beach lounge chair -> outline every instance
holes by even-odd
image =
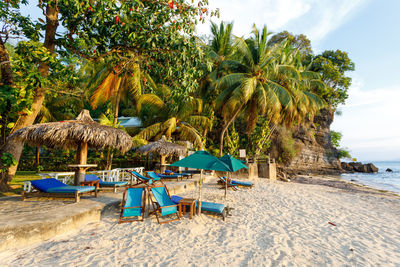
[[[122,187],[127,185],[129,183],[125,181],[115,182],[106,182],[100,179],[97,175],[93,174],[86,174],[85,177],[85,181],[99,181],[98,185],[99,185],[100,188],[112,188],[115,194],[117,190],[117,187]]]
[[[145,207],[146,202],[145,193],[145,187],[127,187],[123,193],[123,197],[121,203],[121,209],[119,223],[138,221],[143,221],[144,217]],[[137,218],[142,217],[139,219]]]
[[[221,215],[224,222],[226,217],[231,215],[230,212],[231,208],[228,207],[223,204],[211,202],[203,201],[201,201],[201,211],[203,212],[210,213],[214,214]],[[174,194],[171,198],[174,203],[178,204],[182,197],[175,195]]]
[[[220,188],[225,188],[225,183],[227,183],[227,187],[230,188],[231,188],[236,191],[238,190],[238,186],[232,183],[231,180],[225,177],[217,177],[220,179],[219,182],[219,183],[223,184],[223,187]]]
[[[48,179],[44,179],[36,180],[31,181],[31,184],[34,190],[31,192],[22,192],[22,201],[29,197],[50,197],[71,198],[75,198],[75,202],[80,202],[80,196],[85,193],[89,194],[94,193],[97,198],[97,188],[94,186],[70,186],[65,184],[58,180],[53,178]]]
[[[176,221],[180,220],[180,218],[178,210],[178,204],[176,204],[172,201],[169,193],[168,190],[165,185],[163,186],[151,187],[150,190],[155,200],[156,201],[152,201],[153,207],[153,211],[149,214],[155,214],[158,222],[160,224]],[[162,216],[173,215],[171,214],[176,214],[177,218],[163,221],[160,221],[159,215]],[[149,199],[151,202],[150,198],[150,194]]]
[[[230,183],[234,185],[246,187],[250,187],[250,188],[254,186],[254,184],[250,182],[239,181],[230,179],[226,177],[222,177],[222,178],[227,179],[231,182]]]
[[[133,185],[141,185],[139,184],[151,185],[158,181],[162,182],[160,177],[153,176],[155,177],[146,177],[142,175],[135,171],[129,171],[128,169],[128,172],[133,176],[131,177],[136,177],[137,181],[137,183]]]
[[[153,171],[146,171],[146,173],[150,178],[154,178],[154,179],[158,178],[163,179],[175,179],[180,180],[178,179],[182,177],[183,176],[178,174],[176,175],[165,175],[157,173]]]
[[[186,177],[188,180],[189,176],[191,179],[193,175],[192,173],[176,173],[170,170],[165,170],[165,174],[168,175],[181,175],[182,177]]]

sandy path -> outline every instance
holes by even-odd
[[[186,217],[181,221],[159,226],[154,217],[141,222],[117,225],[117,211],[107,214],[100,223],[90,225],[73,235],[59,237],[41,244],[24,248],[17,251],[8,251],[0,254],[0,262],[2,266],[125,266],[139,265],[150,266],[156,265],[166,266],[295,266],[400,266],[400,198],[349,192],[325,186],[278,182],[270,183],[264,180],[258,180],[254,188],[228,192],[228,203],[235,208],[233,215],[224,222],[219,218],[206,215],[190,220]],[[223,191],[211,184],[205,186],[203,198],[211,201],[222,202]],[[196,192],[191,191],[183,195],[195,196]]]

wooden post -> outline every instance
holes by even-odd
[[[40,161],[39,156],[40,158],[39,151],[39,146],[36,146],[36,159],[35,164],[37,169],[40,164]]]
[[[163,173],[165,172],[165,166],[166,162],[165,164],[166,160],[166,155],[160,155],[160,172]]]
[[[201,169],[199,185],[199,192],[198,207],[198,215],[202,214],[201,213],[201,202],[202,186],[203,174],[203,170]]]
[[[87,164],[87,143],[83,142],[81,142],[78,146],[76,157],[76,163],[80,165],[84,165]],[[80,185],[80,182],[83,182],[85,179],[85,168],[77,168],[76,172],[75,173],[74,185]]]

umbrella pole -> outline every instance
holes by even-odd
[[[87,163],[87,148],[88,146],[86,142],[81,142],[78,146],[76,158],[77,162],[77,164],[82,165],[86,165]],[[85,179],[85,168],[82,168],[78,167],[75,173],[74,185],[80,185],[80,182],[83,182]]]
[[[227,194],[227,190],[228,184],[227,186],[228,181],[228,177],[227,177],[226,176],[225,183],[225,202],[226,200]],[[228,176],[228,173],[227,175]]]
[[[200,177],[199,186],[199,192],[198,207],[198,213],[200,216],[201,212],[201,198],[202,186],[203,174],[203,170],[201,169]]]

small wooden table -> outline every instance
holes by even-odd
[[[190,220],[191,218],[192,220],[195,209],[195,207],[197,200],[198,199],[188,198],[184,198],[179,201],[179,212],[180,218],[182,215],[182,209],[183,211],[183,215],[185,215],[185,207],[186,205],[190,205]]]

